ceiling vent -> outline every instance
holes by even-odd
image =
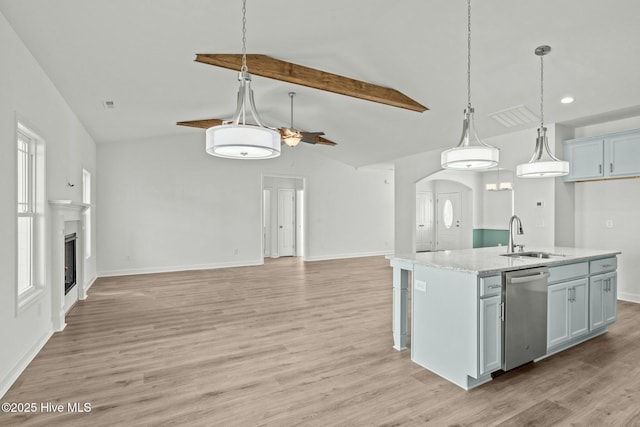
[[[539,121],[540,118],[523,105],[513,107],[488,114],[489,116],[505,127],[509,128],[526,124],[535,123]]]

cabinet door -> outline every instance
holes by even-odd
[[[547,302],[548,304],[547,334],[547,350],[570,339],[569,330],[569,294],[567,285],[563,283],[553,285],[549,285],[548,290]]]
[[[570,173],[565,179],[569,181],[577,180],[596,179],[604,177],[604,167],[603,163],[604,153],[604,144],[602,139],[577,142],[573,142],[566,144],[564,149],[565,159],[570,162]]]
[[[570,338],[574,338],[587,333],[588,331],[588,288],[586,279],[582,279],[580,280],[571,282],[568,284],[569,288],[570,305],[569,309],[570,315]]]
[[[640,159],[640,134],[633,134],[631,135],[622,135],[606,140],[605,145],[606,154],[605,175],[611,177],[635,176],[640,175],[640,162],[637,160]]]
[[[501,368],[502,362],[502,327],[501,296],[495,296],[491,297],[480,299],[480,375],[492,372]]]
[[[590,278],[590,330],[593,330],[604,326],[605,324],[604,303],[605,275],[598,275]]]
[[[606,275],[606,279],[605,283],[603,296],[604,316],[604,323],[608,325],[609,324],[614,323],[617,319],[617,273],[611,273]]]

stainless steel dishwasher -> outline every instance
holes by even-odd
[[[503,334],[504,364],[503,370],[507,371],[529,362],[546,354],[547,334],[547,292],[549,271],[547,267],[534,268],[512,271],[503,273],[503,281],[505,288],[503,294],[505,310]]]

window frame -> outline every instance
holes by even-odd
[[[16,227],[15,248],[16,252],[15,269],[16,315],[20,314],[24,309],[40,298],[44,292],[46,275],[45,266],[45,247],[46,243],[45,234],[44,208],[45,192],[45,169],[44,140],[28,126],[21,121],[17,119],[15,133],[15,148],[16,181],[15,185],[16,197],[16,216],[15,223]],[[20,218],[31,218],[28,257],[28,267],[29,282],[27,286],[23,286],[20,278],[22,265],[20,242]],[[24,160],[24,151],[20,147],[22,141],[27,143],[27,166],[29,170],[25,172],[20,166],[20,162]],[[27,182],[21,186],[20,182],[25,182],[25,174]]]

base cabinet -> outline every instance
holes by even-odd
[[[604,274],[597,275],[590,278],[590,329],[592,330],[603,327],[615,322],[617,318],[617,274],[613,272]]]
[[[502,364],[502,299],[500,295],[491,297],[480,299],[480,308],[479,312],[480,322],[479,334],[480,370],[480,376],[500,369]]]
[[[588,324],[588,282],[586,278],[576,280],[548,286],[548,314],[547,337],[547,349],[560,345],[572,339],[587,333],[589,331]]]

